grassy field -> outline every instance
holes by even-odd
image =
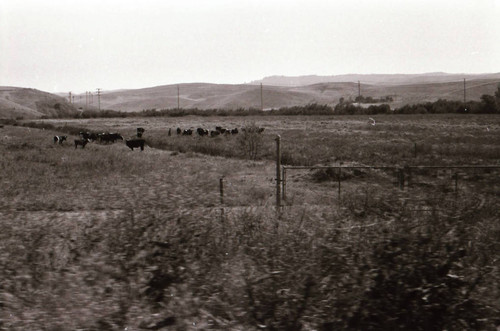
[[[423,170],[414,174],[414,185],[401,191],[396,185],[394,173],[374,170],[344,172],[339,199],[336,173],[325,170],[289,170],[286,200],[280,213],[275,210],[275,136],[282,136],[283,161],[289,165],[500,165],[500,118],[496,116],[377,116],[375,125],[366,117],[211,117],[153,118],[82,120],[50,120],[0,128],[0,186],[0,330],[336,330],[340,329],[493,330],[500,324],[500,266],[499,181],[498,171],[462,171],[455,191],[453,173]],[[134,136],[137,126],[146,128],[144,136],[149,145],[143,152],[129,150],[122,141],[112,144],[90,143],[83,150],[71,144],[79,130],[119,132],[126,137]],[[176,127],[213,129],[218,125],[229,128],[253,125],[266,128],[260,136],[238,135],[213,138],[175,135]],[[63,145],[53,144],[53,135],[72,133]],[[222,204],[219,185],[221,177],[225,186]],[[249,143],[256,148],[256,155],[248,155]]]

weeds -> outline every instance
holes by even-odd
[[[366,330],[411,328],[417,330],[469,329],[494,330],[499,323],[499,207],[495,191],[475,196],[466,191],[453,197],[453,203],[446,204],[450,193],[415,186],[413,199],[425,200],[427,211],[413,211],[408,204],[407,192],[395,193],[384,186],[374,186],[367,190],[347,186],[339,204],[334,206],[287,207],[279,214],[265,203],[265,190],[257,184],[241,191],[233,178],[231,194],[241,193],[221,214],[217,184],[221,175],[238,168],[251,169],[243,161],[164,153],[150,149],[134,154],[121,145],[90,145],[84,150],[75,150],[69,145],[54,145],[50,139],[53,133],[35,129],[28,135],[23,127],[8,127],[4,133],[12,138],[2,141],[0,215],[0,330],[46,329],[51,330],[225,329],[230,330],[327,330],[350,329]],[[326,184],[336,179],[335,173],[319,173],[315,175]],[[354,182],[365,173],[346,172],[345,182]],[[250,199],[262,199],[262,204],[241,207],[240,202]],[[165,141],[181,145],[181,136],[175,139]]]

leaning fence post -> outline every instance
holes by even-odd
[[[276,139],[276,206],[278,209],[281,205],[281,145],[281,139],[280,135],[277,135]]]

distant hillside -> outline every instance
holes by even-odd
[[[21,117],[26,118],[38,118],[44,116],[53,117],[66,116],[74,114],[78,111],[73,105],[67,102],[64,98],[45,92],[34,89],[14,87],[0,87],[0,118],[17,118]]]
[[[262,80],[262,101],[264,109],[276,109],[284,107],[302,106],[313,103],[335,106],[341,98],[354,100],[358,95],[358,80],[360,83],[361,95],[375,99],[391,96],[392,101],[390,105],[393,109],[408,104],[437,101],[438,99],[457,100],[461,101],[464,97],[464,88],[463,79],[466,78],[466,99],[478,101],[483,94],[493,95],[500,81],[500,74],[468,75],[437,73],[416,75],[355,75],[287,77],[279,76],[267,77]],[[138,112],[148,109],[175,109],[178,105],[182,108],[219,109],[261,108],[261,87],[257,80],[251,84],[241,84],[235,85],[223,84],[196,83],[173,85],[166,85],[139,89],[108,91],[102,91],[100,103],[101,109],[129,112]],[[66,98],[33,89],[10,87],[0,87],[0,118],[14,118],[18,117],[33,118],[44,116],[55,117],[74,114],[80,110],[90,109],[94,110],[98,109],[98,97],[94,94],[92,103],[87,104],[85,94],[74,95],[74,104],[67,103]]]
[[[191,84],[169,85],[134,90],[104,91],[101,96],[101,109],[109,109],[121,111],[141,111],[145,109],[170,109],[177,108],[178,102],[178,87],[179,89],[179,104],[181,108],[216,109],[261,108],[261,95],[260,85],[247,84],[231,85],[200,83]],[[383,83],[366,83],[361,80],[361,94],[366,97],[380,98],[390,95],[394,101],[390,103],[392,109],[407,104],[413,104],[441,99],[456,100],[463,100],[463,78],[452,81],[442,82],[445,77],[436,73],[436,80],[432,81],[432,76],[410,77],[404,82],[402,77],[397,78],[392,76]],[[314,103],[332,105],[336,105],[341,97],[354,99],[358,94],[357,80],[352,82],[327,82],[301,86],[279,86],[263,85],[262,98],[264,109],[298,106]],[[494,94],[500,81],[500,74],[497,78],[473,79],[469,77],[466,81],[466,100],[479,100],[482,94]],[[85,95],[83,98],[75,97],[75,101],[83,99],[83,102],[76,105],[85,109]],[[97,99],[95,95],[92,107],[97,107]],[[400,79],[402,83],[395,84],[396,79]],[[373,81],[380,78],[372,77]],[[415,80],[428,82],[414,82]]]
[[[261,80],[252,81],[250,84],[258,84],[278,86],[302,86],[322,83],[339,82],[359,82],[367,84],[381,84],[385,85],[400,84],[444,83],[448,82],[463,81],[463,79],[470,80],[500,79],[500,73],[474,74],[453,74],[437,72],[435,73],[413,74],[351,74],[341,75],[319,76],[315,75],[297,76],[272,76],[266,77]]]

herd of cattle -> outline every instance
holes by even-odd
[[[125,140],[126,145],[132,150],[135,148],[141,148],[141,150],[144,150],[145,141],[142,137],[142,134],[146,131],[142,128],[137,128],[137,137],[129,139],[124,139],[123,136],[118,133],[105,133],[83,132],[79,132],[80,138],[78,139],[74,139],[75,150],[80,146],[84,148],[88,143],[97,141],[102,144],[114,143],[118,140]],[[67,140],[67,136],[54,136],[53,140],[55,145],[57,143],[61,144]]]
[[[191,135],[195,132],[200,136],[206,136],[215,137],[221,135],[234,135],[239,133],[238,128],[228,129],[229,128],[224,128],[220,126],[216,126],[215,130],[210,130],[200,127],[195,130],[190,128],[191,129],[186,129],[182,130],[179,126],[176,130],[177,135]],[[240,128],[244,132],[249,132],[249,130],[254,130],[258,133],[262,133],[264,130],[264,128]]]
[[[80,146],[84,149],[87,143],[96,141],[102,144],[114,143],[118,140],[124,140],[127,147],[131,149],[138,148],[144,150],[145,141],[142,136],[146,129],[142,128],[137,128],[136,137],[129,139],[124,139],[123,136],[118,133],[105,133],[83,132],[79,133],[81,139],[74,139],[75,150]],[[218,126],[216,126],[215,130],[210,130],[202,128],[192,129],[182,129],[178,127],[176,130],[177,135],[191,136],[195,132],[201,137],[205,136],[214,137],[222,135],[234,135],[239,133],[239,128],[229,129]],[[256,133],[262,133],[265,128],[254,127],[241,128],[241,132]],[[53,140],[55,145],[57,143],[61,144],[67,140],[67,136],[54,136]],[[168,135],[171,136],[171,129],[169,129]]]

